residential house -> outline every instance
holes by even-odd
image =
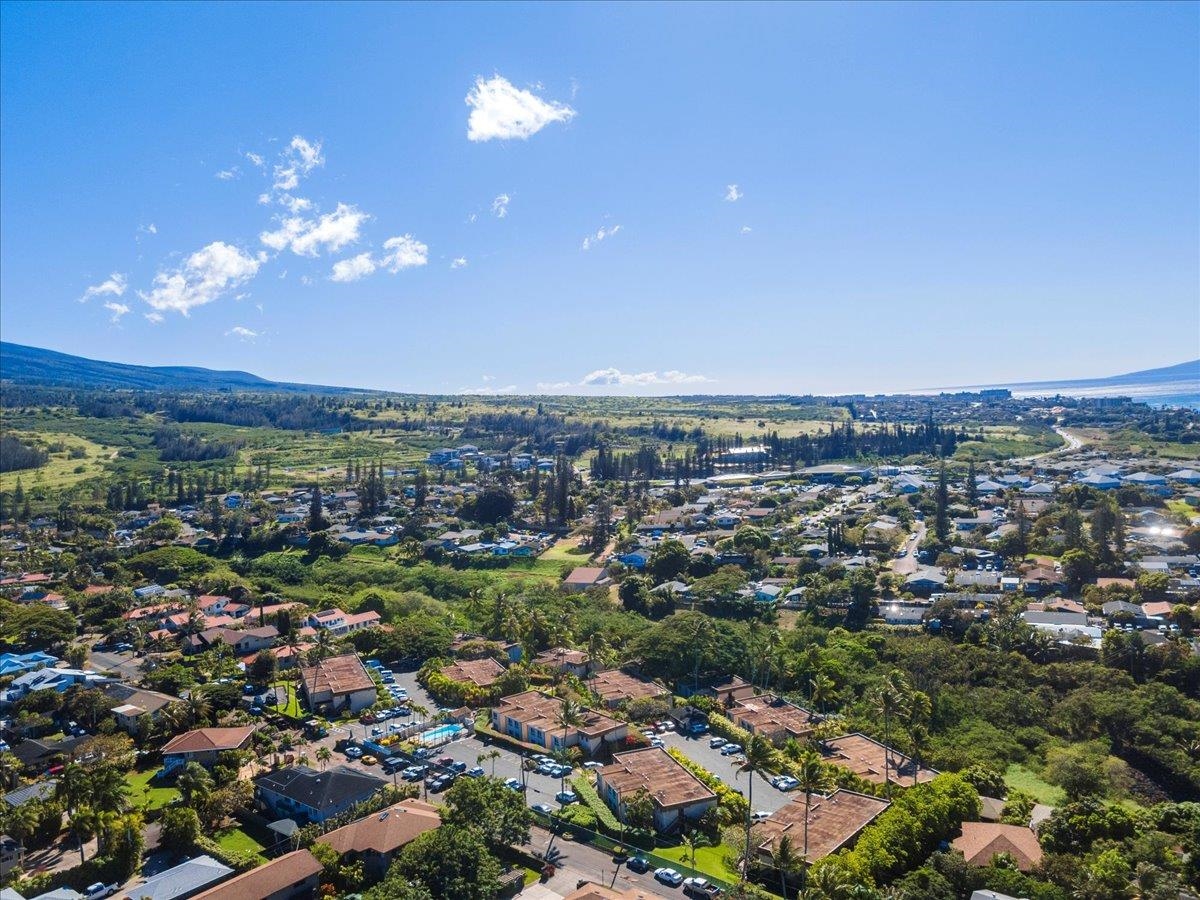
[[[193,897],[202,890],[234,873],[234,869],[205,854],[145,879],[121,895],[128,900],[185,900]]]
[[[640,791],[646,790],[654,804],[654,827],[658,832],[669,833],[679,828],[685,819],[695,821],[716,805],[717,798],[714,792],[662,749],[654,747],[614,754],[613,763],[597,770],[596,792],[614,811],[621,820],[625,821],[627,802]]]
[[[0,834],[0,874],[6,877],[11,873],[24,867],[24,847],[19,841],[6,834]],[[0,900],[5,900],[1,895]]]
[[[893,749],[860,733],[852,733],[820,743],[818,747],[827,763],[848,769],[859,777],[877,784],[883,784],[888,781],[899,784],[908,785],[930,781],[940,773],[935,770],[919,766],[916,761]]]
[[[376,683],[366,671],[359,657],[353,652],[318,661],[315,665],[300,668],[300,685],[310,710],[326,709],[335,712],[345,709],[354,714],[374,705],[378,698]]]
[[[781,746],[790,738],[802,741],[810,735],[815,725],[813,712],[788,702],[777,695],[768,693],[739,700],[729,707],[728,714],[734,724],[754,734],[762,735],[776,745]]]
[[[332,634],[340,637],[367,628],[378,626],[382,620],[378,612],[372,611],[353,614],[348,614],[337,608],[334,608],[311,614],[308,619],[308,624],[315,629],[327,630]]]
[[[534,663],[552,670],[570,674],[580,678],[586,678],[591,664],[590,658],[586,652],[559,646],[543,651],[535,658]]]
[[[967,863],[980,867],[989,865],[994,857],[1000,854],[1006,854],[1011,857],[1020,871],[1029,872],[1039,864],[1044,855],[1034,831],[1026,826],[987,822],[963,822],[961,835],[952,842],[952,847],[962,853]]]
[[[502,698],[491,714],[491,724],[494,729],[519,741],[540,746],[553,751],[578,746],[590,755],[594,755],[603,743],[613,744],[626,739],[629,725],[589,709],[582,710],[581,724],[563,728],[558,722],[562,707],[562,700],[536,691],[532,690]]]
[[[279,636],[279,631],[273,624],[239,630],[222,627],[212,628],[187,637],[183,640],[183,649],[185,653],[198,653],[212,648],[219,644],[230,646],[239,657],[256,653],[271,646]]]
[[[260,805],[278,818],[290,818],[302,824],[323,822],[350,809],[357,804],[366,800],[388,783],[361,770],[342,765],[319,772],[305,766],[294,766],[264,773],[254,779],[256,797]]]
[[[194,730],[175,736],[161,748],[165,770],[169,772],[193,761],[208,767],[215,764],[220,754],[229,751],[245,750],[249,745],[256,727],[248,726],[203,728]]]
[[[105,695],[117,704],[111,711],[118,725],[126,733],[135,736],[143,732],[147,726],[159,720],[163,711],[172,704],[182,702],[179,698],[163,693],[137,688],[122,682],[112,682],[103,687]]]
[[[630,673],[621,669],[613,669],[595,674],[590,680],[588,685],[591,691],[600,697],[606,707],[615,708],[634,699],[667,699],[671,693],[664,687],[652,681]]]
[[[806,861],[812,863],[850,845],[867,825],[874,821],[891,803],[887,800],[839,788],[827,796],[816,794],[809,798],[807,820],[808,850]],[[757,847],[758,854],[764,861],[769,860],[779,840],[785,836],[790,836],[793,850],[799,854],[803,852],[806,812],[805,798],[800,794],[773,813],[756,827],[760,842]]]
[[[323,835],[320,840],[338,852],[344,862],[362,862],[367,881],[377,881],[383,878],[396,855],[401,849],[421,835],[440,827],[441,819],[437,806],[413,798],[405,800]]]
[[[916,595],[928,597],[931,593],[943,591],[946,585],[947,579],[941,568],[929,566],[920,566],[904,581],[904,589]]]
[[[39,651],[29,653],[19,654],[8,652],[0,654],[0,676],[17,675],[49,666],[55,666],[59,661],[58,657]]]
[[[487,688],[496,682],[506,671],[502,665],[490,657],[484,657],[479,659],[457,661],[442,668],[439,672],[447,678],[458,683],[472,684],[480,688]]]
[[[100,687],[109,682],[108,678],[90,670],[77,669],[65,668],[44,668],[26,672],[13,679],[8,689],[0,693],[0,702],[13,703],[36,690],[53,690],[61,694],[73,685],[82,685],[86,687]]]
[[[568,592],[579,593],[593,587],[603,586],[608,583],[609,579],[604,569],[597,567],[578,567],[573,570],[564,581],[562,585]]]
[[[301,849],[283,855],[226,881],[195,896],[193,900],[311,900],[317,896],[322,866],[308,849]]]

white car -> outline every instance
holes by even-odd
[[[714,749],[718,748],[722,746],[726,743],[725,739],[721,737],[712,737],[709,742],[709,746]]]
[[[677,887],[682,884],[684,878],[681,873],[671,868],[657,868],[654,873],[654,878],[662,883],[673,887]]]
[[[110,897],[116,893],[118,886],[116,883],[107,885],[101,882],[97,882],[88,886],[83,893],[84,900],[99,900]]]

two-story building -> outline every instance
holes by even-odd
[[[357,769],[342,765],[319,772],[306,766],[295,766],[268,772],[254,779],[256,799],[263,809],[278,818],[290,818],[302,824],[323,822],[348,810],[367,799],[388,783],[384,780]]]
[[[613,763],[597,770],[596,792],[614,811],[621,820],[625,822],[628,801],[640,791],[646,791],[654,805],[654,828],[660,832],[671,832],[679,828],[685,819],[695,821],[717,804],[716,794],[662,749],[655,747],[614,754]]]
[[[577,746],[590,755],[594,755],[603,743],[616,744],[628,736],[628,724],[589,709],[581,710],[580,724],[563,727],[559,722],[564,701],[534,690],[502,698],[491,714],[491,722],[494,729],[517,740],[555,751]]]

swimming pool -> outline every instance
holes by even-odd
[[[466,730],[461,724],[448,724],[432,729],[421,734],[418,739],[421,744],[426,745],[446,743],[460,737]]]

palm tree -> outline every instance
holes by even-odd
[[[695,829],[687,831],[683,838],[683,841],[687,848],[687,856],[691,861],[691,868],[694,876],[698,874],[696,867],[696,851],[699,845],[699,838]]]
[[[823,673],[819,672],[810,681],[810,694],[809,701],[818,713],[824,713],[825,706],[832,698],[835,689],[835,685],[831,678]]]
[[[90,774],[80,764],[72,762],[66,765],[59,777],[56,789],[56,794],[63,802],[68,813],[73,815],[76,808],[89,800],[92,794],[92,786]]]
[[[795,872],[800,866],[804,865],[803,860],[795,854],[792,845],[792,840],[790,836],[785,834],[780,837],[772,853],[772,865],[778,870],[780,877],[781,895],[786,900],[788,896],[788,885],[789,875]]]
[[[316,751],[315,755],[318,762],[320,762],[323,771],[332,757],[332,752],[328,746],[321,746]]]
[[[0,753],[0,782],[2,782],[7,790],[11,790],[15,788],[20,771],[22,767],[20,761],[13,753],[7,751]]]
[[[477,764],[481,764],[486,760],[491,760],[491,777],[495,778],[495,761],[502,755],[498,749],[494,748],[478,755],[476,760]]]
[[[902,711],[907,693],[902,674],[897,670],[893,670],[874,691],[873,704],[876,711],[883,717],[884,729],[885,795],[890,798],[891,794],[890,769],[891,741],[890,731],[892,719]]]
[[[211,705],[207,698],[194,688],[189,694],[186,700],[186,709],[187,717],[190,727],[194,728],[201,724],[206,723],[211,709]]]
[[[742,881],[747,877],[751,859],[751,825],[752,821],[754,772],[763,770],[769,763],[773,754],[773,747],[762,735],[754,734],[747,743],[745,750],[745,760],[735,772],[735,778],[743,772],[748,774],[748,797],[745,824],[746,839],[745,844],[745,855],[742,873]]]
[[[91,773],[90,786],[90,795],[91,803],[98,811],[119,813],[128,809],[128,796],[130,788],[123,774],[114,767],[106,765],[98,768]]]
[[[557,723],[563,730],[563,738],[559,749],[565,754],[567,747],[567,733],[570,728],[580,726],[583,721],[583,708],[576,701],[564,698],[556,717]],[[565,790],[565,771],[560,779],[560,791]]]
[[[90,806],[82,803],[70,813],[70,827],[77,840],[82,865],[85,861],[85,849],[86,837],[96,833],[99,822],[97,812]]]
[[[801,861],[804,867],[802,878],[805,884],[807,880],[807,872],[809,848],[809,824],[812,793],[821,791],[827,786],[829,779],[827,771],[816,752],[808,752],[800,761],[793,775],[799,783],[798,787],[804,791],[805,803],[805,814],[803,834],[803,850]],[[786,898],[786,888],[783,896]]]

